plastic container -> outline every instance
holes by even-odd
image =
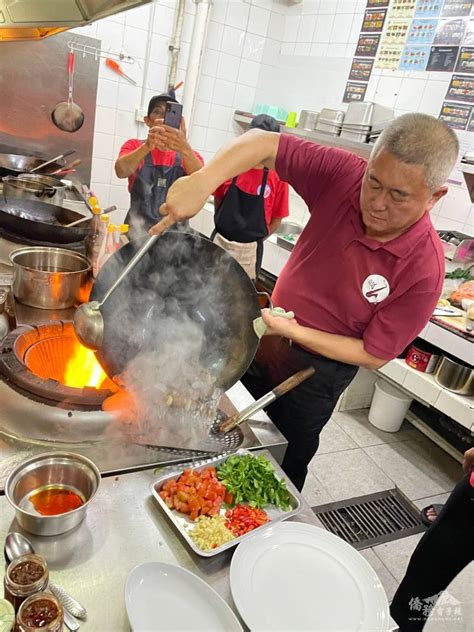
[[[371,424],[381,430],[388,432],[397,432],[400,428],[413,399],[383,380],[378,380],[375,385],[375,389],[368,417]]]

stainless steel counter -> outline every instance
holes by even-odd
[[[96,499],[90,507],[85,520],[76,530],[58,537],[39,537],[24,533],[33,543],[36,550],[45,557],[50,568],[52,581],[63,587],[84,604],[88,611],[88,621],[81,624],[81,630],[95,632],[120,632],[129,630],[124,601],[124,588],[127,575],[136,565],[151,561],[175,564],[194,572],[216,590],[236,612],[230,591],[229,566],[234,548],[212,558],[201,558],[196,556],[176,532],[151,496],[150,487],[156,477],[151,470],[104,478]],[[8,532],[14,530],[22,531],[14,520],[14,512],[3,496],[0,500],[0,541],[2,545]],[[303,510],[293,519],[321,526],[307,503],[303,501]],[[295,488],[288,482],[289,489],[295,494]],[[265,451],[265,455],[271,459],[269,453]]]

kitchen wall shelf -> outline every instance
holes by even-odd
[[[281,123],[282,127],[281,132],[292,134],[321,145],[332,147],[336,147],[350,151],[366,160],[369,156],[373,148],[372,144],[356,142],[338,136],[334,136],[320,132],[296,128],[287,128]],[[234,115],[234,121],[240,125],[244,129],[248,129],[254,114],[247,113],[236,109]]]

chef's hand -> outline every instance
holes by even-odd
[[[149,151],[151,151],[154,149],[162,149],[162,142],[163,144],[162,135],[162,126],[154,126],[149,129],[147,139],[145,143]]]
[[[189,176],[184,176],[175,181],[168,191],[166,200],[161,206],[159,210],[160,214],[166,217],[148,231],[152,235],[160,235],[172,225],[177,222],[184,221],[196,215],[203,207],[209,196],[209,188],[205,181],[201,171],[197,171]]]
[[[186,128],[184,119],[181,119],[181,123],[180,130],[163,124],[159,127],[160,147],[158,147],[164,151],[174,151],[184,155],[193,150],[187,140],[186,133]]]
[[[264,309],[261,311],[263,320],[267,326],[267,329],[264,335],[277,335],[292,339],[295,331],[298,326],[296,319],[290,319],[279,316],[271,315],[271,311],[268,309]]]
[[[463,469],[468,476],[474,468],[474,448],[472,448],[468,450],[464,453]]]

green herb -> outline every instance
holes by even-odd
[[[290,495],[287,489],[285,481],[277,478],[272,464],[262,455],[257,456],[247,455],[241,456],[235,455],[230,457],[221,465],[216,468],[218,478],[225,486],[228,492],[233,495],[232,506],[239,503],[246,502],[251,506],[261,508],[271,504],[286,510],[290,509]]]
[[[462,279],[469,280],[472,278],[470,273],[470,269],[456,268],[455,270],[446,273],[445,276],[446,279]]]

